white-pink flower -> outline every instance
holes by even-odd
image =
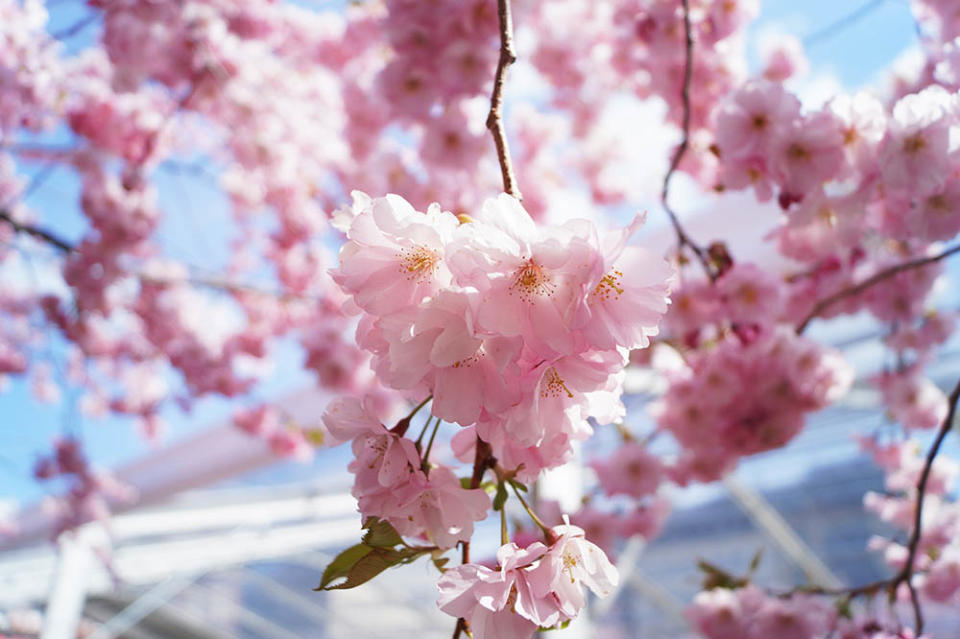
[[[445,262],[445,247],[459,223],[452,213],[442,211],[438,206],[433,206],[425,213],[418,212],[404,199],[394,194],[371,200],[370,208],[354,216],[348,232],[349,241],[340,250],[340,267],[331,272],[332,277],[347,293],[351,294],[359,307],[375,315],[385,315],[416,304],[450,283],[450,275]]]
[[[481,489],[465,489],[451,470],[443,466],[436,466],[429,470],[429,475],[419,472],[411,476],[410,481],[397,488],[388,508],[381,516],[385,518],[402,534],[411,536],[422,535],[442,549],[453,547],[460,541],[469,541],[473,534],[474,523],[484,519],[490,506],[489,496]]]
[[[522,336],[528,347],[545,356],[570,353],[574,351],[574,335],[572,331],[581,320],[588,286],[603,268],[592,223],[582,221],[561,227],[538,228],[519,202],[509,195],[501,194],[498,198],[486,200],[476,220],[459,228],[457,238],[450,247],[449,264],[458,285],[477,288],[481,296],[477,309],[477,325],[481,330],[509,337]]]
[[[551,531],[558,536],[533,572],[537,574],[533,591],[536,596],[552,592],[556,598],[559,610],[558,621],[577,616],[586,603],[584,587],[588,588],[597,595],[603,597],[609,595],[619,583],[619,573],[599,547],[586,539],[583,529],[567,524],[554,527]],[[545,625],[555,625],[552,617],[541,621]]]

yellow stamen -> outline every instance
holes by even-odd
[[[510,294],[517,293],[524,302],[532,302],[535,298],[552,295],[556,288],[549,273],[539,265],[531,259],[527,259],[521,267],[516,270],[513,283],[510,287]]]
[[[603,276],[593,291],[593,295],[599,297],[604,301],[608,301],[611,299],[618,299],[624,292],[622,281],[623,273],[615,269]]]
[[[421,281],[423,281],[431,279],[440,260],[440,255],[435,251],[419,245],[413,245],[412,247],[401,250],[397,255],[400,261],[400,270],[407,275],[407,279]]]
[[[558,397],[565,393],[571,400],[574,396],[554,367],[550,367],[545,375],[545,382],[540,395],[545,398],[550,397]]]

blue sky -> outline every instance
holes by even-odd
[[[38,498],[49,489],[33,481],[30,473],[36,453],[48,450],[51,439],[66,428],[81,428],[91,459],[105,468],[149,452],[149,446],[126,419],[83,420],[68,402],[56,407],[36,403],[25,380],[12,380],[9,388],[0,395],[0,498],[12,497],[27,501]],[[913,20],[904,0],[883,0],[862,19],[819,41],[808,51],[812,76],[834,76],[844,87],[855,88],[868,83],[916,39]],[[226,201],[215,189],[189,175],[158,175],[162,206],[170,213],[158,235],[170,254],[217,270],[226,261],[225,242],[210,241],[203,229],[213,230],[229,217]],[[773,28],[802,37],[818,31],[861,6],[862,2],[840,2],[828,0],[770,0],[764,3],[762,16],[752,28],[751,37]],[[43,213],[46,221],[65,237],[78,238],[84,225],[76,207],[77,180],[66,171],[58,171],[28,202]],[[168,440],[179,438],[196,429],[228,416],[232,406],[224,400],[209,399],[199,402],[193,413],[185,415],[171,409],[166,415],[169,425]],[[259,390],[260,397],[272,397],[310,382],[306,373],[285,373],[271,377]],[[60,3],[52,8],[51,31],[58,31],[75,22],[85,12],[80,3]],[[287,344],[279,349],[278,370],[299,370],[300,354]],[[71,49],[89,42],[96,29],[92,26],[71,41]],[[52,342],[54,351],[58,349],[55,336]]]

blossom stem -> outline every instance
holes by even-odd
[[[429,415],[426,420],[420,434],[415,442],[415,446],[419,452],[421,448],[422,440],[426,433],[429,427],[430,423],[433,419],[433,415]]]
[[[74,246],[50,232],[38,227],[19,222],[12,217],[10,213],[5,210],[0,209],[0,221],[5,222],[11,226],[15,232],[29,235],[37,239],[41,240],[65,253],[69,253],[75,250]]]
[[[398,421],[397,424],[390,430],[402,437],[408,429],[413,418],[425,404],[432,399],[432,394],[429,395],[420,403],[405,417]],[[417,445],[419,445],[419,440],[418,438]],[[429,423],[429,416],[427,420]]]
[[[500,529],[501,545],[506,545],[510,543],[510,539],[508,531],[506,515],[506,510],[505,505],[500,510]]]
[[[416,406],[413,409],[407,416],[405,419],[410,420],[434,397],[430,393],[427,397]]]
[[[421,466],[425,473],[429,474],[429,458],[435,438],[439,429],[441,419],[437,417],[425,451],[422,457],[422,464]]]
[[[556,536],[553,532],[536,514],[531,508],[515,485],[511,484],[515,494],[530,518],[541,530],[545,536],[548,542],[552,544],[555,540]]]

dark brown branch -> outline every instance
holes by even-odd
[[[908,545],[908,556],[903,568],[893,581],[891,591],[901,583],[906,583],[909,587],[916,620],[916,634],[921,636],[923,628],[923,620],[922,613],[912,581],[914,566],[922,531],[922,518],[923,504],[929,478],[933,463],[947,435],[952,429],[958,403],[960,399],[960,382],[959,380],[949,397],[949,407],[947,415],[942,423],[936,438],[927,455],[917,487],[917,504],[915,513],[913,530]]]
[[[31,225],[19,222],[12,217],[8,211],[0,209],[0,220],[10,225],[17,233],[21,233],[29,235],[50,245],[64,253],[69,253],[75,250],[75,247],[65,240],[50,232],[41,228]]]
[[[797,327],[797,334],[803,333],[811,321],[835,304],[845,299],[859,294],[871,287],[904,271],[922,267],[944,259],[960,251],[960,244],[935,255],[904,262],[880,271],[862,282],[839,291],[817,302],[808,314]]]
[[[515,173],[512,164],[503,121],[503,91],[507,70],[517,59],[513,44],[512,14],[509,0],[498,0],[498,12],[500,39],[500,51],[486,125],[491,132],[495,143],[505,192],[520,200],[522,196],[518,187]]]
[[[908,556],[903,566],[892,578],[850,588],[826,588],[815,586],[802,586],[777,595],[781,597],[788,597],[798,593],[843,597],[849,599],[861,596],[873,596],[885,590],[893,601],[899,585],[905,584],[908,588],[915,619],[915,630],[917,637],[923,633],[924,620],[918,594],[913,583],[915,563],[922,534],[922,519],[923,505],[929,479],[933,464],[946,437],[952,429],[960,399],[960,379],[948,398],[948,412],[926,457],[922,471],[916,487],[916,506],[911,534],[907,544]]]
[[[496,464],[496,460],[492,454],[492,450],[489,444],[484,441],[478,436],[476,440],[475,455],[473,469],[470,484],[470,489],[476,489],[481,485],[483,476],[488,468],[493,468]],[[469,624],[464,618],[458,618],[453,635],[453,639],[458,639],[463,632],[469,632]],[[467,564],[470,560],[470,541],[461,542],[461,564]]]
[[[681,95],[683,107],[682,120],[682,138],[672,157],[668,170],[664,178],[661,193],[661,202],[670,219],[676,233],[678,244],[678,250],[682,252],[684,247],[688,247],[695,255],[709,278],[714,281],[717,276],[708,259],[707,252],[694,241],[690,237],[683,228],[676,214],[669,205],[668,200],[670,183],[672,178],[689,147],[689,139],[691,119],[691,107],[690,92],[693,70],[693,39],[689,11],[689,0],[683,0],[683,18],[685,41],[685,60],[683,84]]]

